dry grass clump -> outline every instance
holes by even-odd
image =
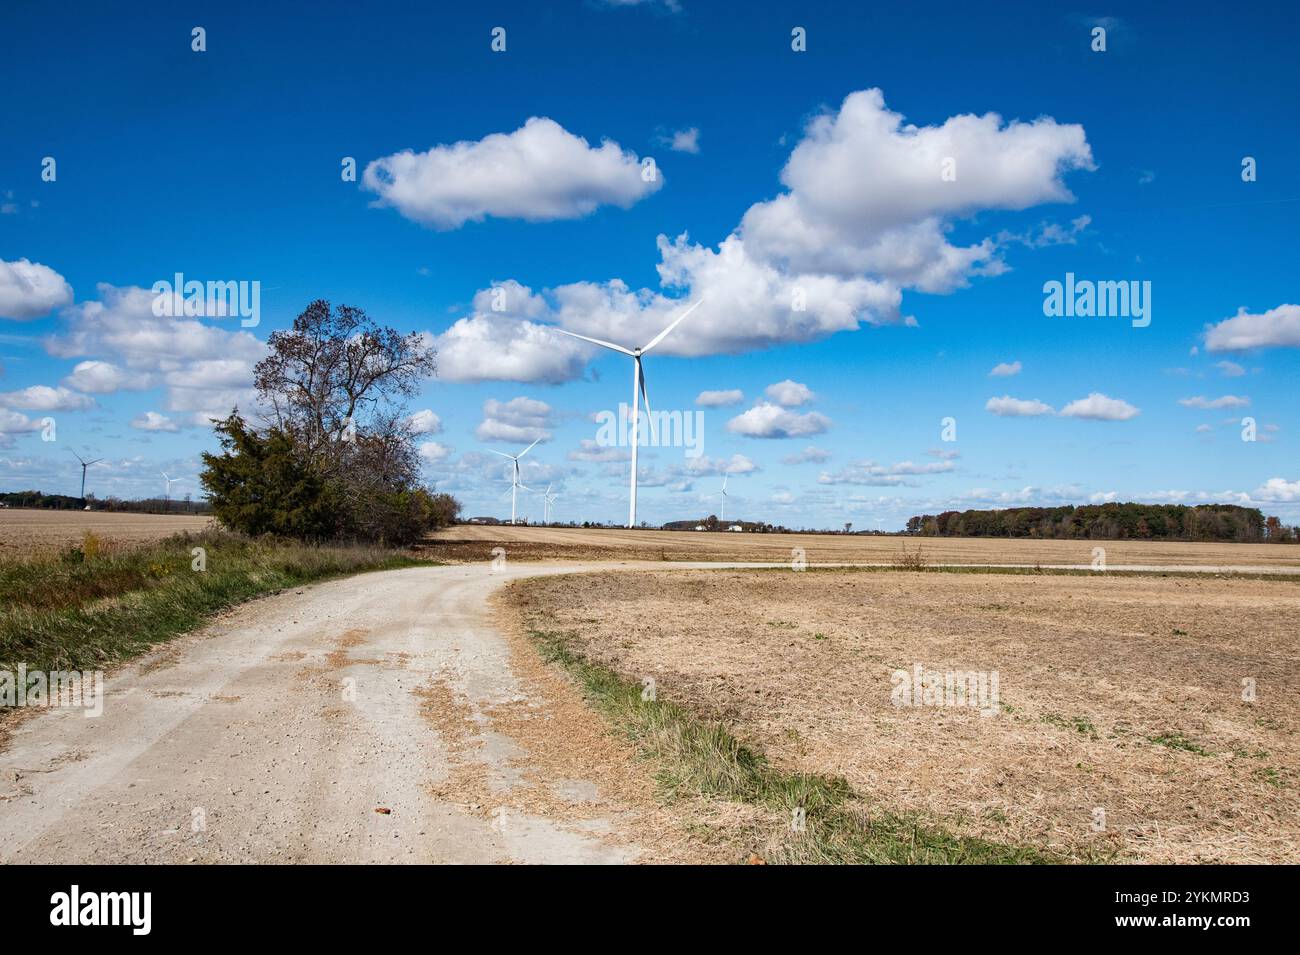
[[[901,552],[894,557],[892,562],[894,569],[911,572],[920,572],[928,569],[929,564],[924,556],[922,546],[919,542],[914,552],[910,550],[904,542]]]

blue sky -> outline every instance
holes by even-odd
[[[596,414],[630,400],[630,361],[555,333],[555,326],[631,346],[647,341],[689,302],[704,302],[645,362],[653,408],[704,413],[702,458],[677,447],[643,448],[639,518],[655,523],[716,512],[722,473],[730,473],[728,515],[798,526],[900,527],[910,514],[953,508],[1123,500],[1240,502],[1300,521],[1296,402],[1300,147],[1296,12],[1287,5],[1144,4],[1135,12],[1035,3],[854,9],[832,4],[501,4],[460,13],[423,4],[314,3],[309,13],[266,10],[267,4],[54,4],[11,2],[0,42],[0,75],[10,92],[0,170],[0,488],[76,493],[80,471],[68,449],[107,459],[90,470],[89,490],[132,497],[161,492],[160,469],[191,476],[214,441],[206,415],[249,405],[250,370],[266,337],[318,297],[363,308],[380,323],[429,334],[440,352],[440,374],[416,401],[430,482],[461,497],[469,514],[509,514],[507,471],[489,449],[514,451],[545,437],[525,459],[527,483],[558,488],[557,520],[626,518],[626,448],[597,447]],[[180,271],[187,279],[260,282],[260,324],[245,330],[232,318],[159,319],[148,311],[149,289]],[[1078,279],[1151,283],[1151,324],[1135,328],[1128,317],[1046,317],[1043,284]],[[700,392],[739,390],[735,404],[701,407]],[[538,496],[523,495],[521,513],[541,517]],[[343,157],[356,159],[357,182],[342,180]],[[792,28],[806,29],[806,51],[792,51]],[[206,51],[191,50],[194,26],[206,29]],[[1255,419],[1257,441],[1241,440],[1244,416]],[[1255,159],[1256,181],[1242,181],[1243,157]],[[1091,50],[1096,26],[1106,29],[1106,51]],[[956,441],[943,441],[943,418],[956,419]],[[490,49],[498,25],[507,49]]]

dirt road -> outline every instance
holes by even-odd
[[[543,711],[556,701],[532,697],[511,663],[507,640],[491,625],[486,597],[514,575],[555,571],[538,565],[494,573],[482,565],[407,569],[340,580],[254,602],[118,671],[106,680],[103,715],[88,719],[80,709],[53,709],[19,724],[0,756],[0,857],[6,862],[579,862],[613,863],[637,860],[641,850],[622,835],[630,808],[607,801],[591,779],[545,779],[552,796],[545,815],[507,809],[508,795],[546,754],[522,754],[515,740],[495,727],[492,708],[517,704]]]
[[[510,564],[494,573],[486,563],[415,568],[333,581],[248,604],[117,671],[106,680],[103,715],[88,719],[80,709],[54,709],[18,723],[0,754],[0,862],[625,862],[665,857],[635,835],[655,830],[632,794],[652,788],[616,776],[631,760],[611,757],[608,740],[573,688],[538,664],[531,652],[511,653],[511,639],[495,629],[487,601],[494,590],[515,577],[594,570],[710,568],[760,564],[614,563]]]

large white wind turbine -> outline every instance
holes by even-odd
[[[511,519],[511,525],[516,524],[517,489],[532,490],[521,484],[519,459],[528,453],[541,439],[540,437],[517,455],[513,455],[493,450],[491,452],[511,459],[513,463],[511,497],[512,504]]]
[[[725,510],[726,500],[728,496],[726,490],[727,482],[729,475],[724,473],[724,479],[722,484],[721,493],[720,518],[720,522],[725,523]]]
[[[640,399],[645,398],[647,416],[650,410],[645,384],[642,356],[659,344],[674,328],[702,303],[702,298],[686,310],[647,344],[639,348],[631,349],[605,341],[585,336],[556,327],[556,331],[629,356],[633,358],[633,407],[631,449],[630,499],[628,527],[634,528],[636,521],[637,481],[637,460],[639,440]]]

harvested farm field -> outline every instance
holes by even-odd
[[[864,535],[703,532],[511,525],[458,525],[431,534],[420,546],[430,556],[440,560],[491,561],[493,548],[504,547],[509,560],[602,559],[693,561],[708,560],[790,562],[795,548],[802,550],[809,564],[850,562],[890,564],[906,553],[917,554],[928,564],[1091,565],[1096,547],[1104,548],[1108,564],[1142,566],[1248,567],[1264,573],[1300,570],[1300,545],[1140,541],[1049,540],[988,538],[937,538]]]
[[[954,834],[1043,849],[1067,860],[1160,863],[1280,863],[1300,859],[1300,705],[1291,689],[1300,681],[1300,581],[1181,577],[756,570],[680,570],[566,575],[518,580],[507,589],[502,610],[533,633],[562,633],[572,650],[636,683],[653,677],[659,697],[722,723],[784,771],[843,776],[869,810],[914,816]],[[930,693],[921,687],[934,674],[980,674],[984,696]]]
[[[87,532],[94,533],[108,547],[130,547],[162,539],[183,531],[200,531],[213,525],[212,518],[206,516],[134,514],[130,513],[36,509],[2,508],[0,512],[0,559],[20,559],[37,556],[45,556],[74,544],[80,544]]]

